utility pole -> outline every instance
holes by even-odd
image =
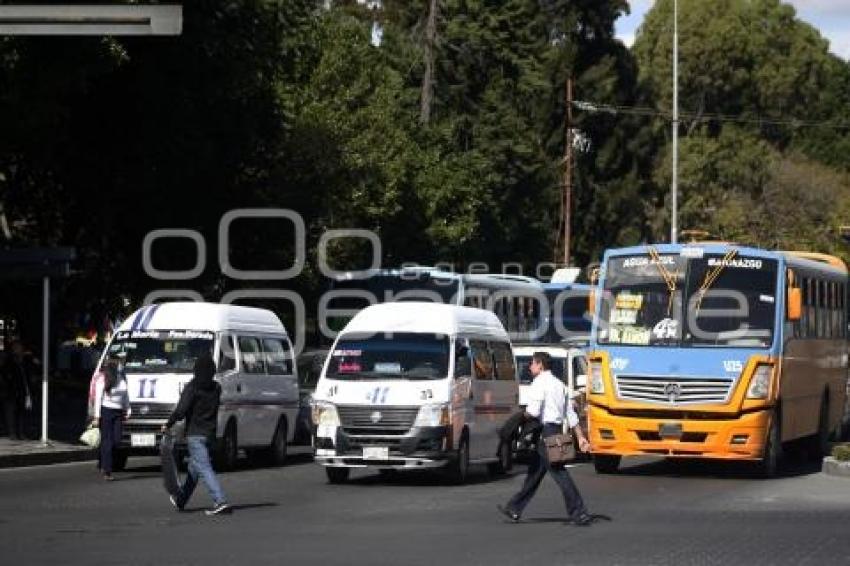
[[[678,28],[677,24],[678,16],[678,1],[674,0],[673,53],[673,108],[672,131],[672,168],[671,191],[671,235],[670,240],[673,244],[677,243],[678,185],[678,131],[679,127],[678,108]]]
[[[563,210],[564,216],[563,220],[564,228],[564,251],[563,262],[565,267],[570,266],[571,230],[571,204],[572,182],[572,157],[573,150],[572,127],[572,79],[570,75],[566,80],[566,115],[565,113],[566,125],[563,181],[563,197],[564,201]]]

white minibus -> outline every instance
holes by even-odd
[[[507,333],[494,313],[481,309],[424,302],[404,302],[372,305],[357,313],[338,336],[327,357],[313,399],[315,461],[325,467],[330,483],[346,482],[351,469],[368,467],[384,470],[445,468],[456,483],[465,482],[470,464],[487,464],[492,473],[511,467],[511,445],[500,442],[499,430],[518,406],[518,385],[512,347]]]
[[[121,445],[115,457],[115,469],[122,469],[129,454],[155,454],[161,434],[160,428],[176,405],[183,387],[191,379],[195,360],[203,352],[212,352],[217,366],[217,379],[223,388],[218,420],[216,458],[220,467],[230,469],[235,465],[239,450],[244,448],[249,456],[261,456],[276,464],[282,463],[287,453],[287,444],[293,440],[298,411],[299,393],[291,342],[286,330],[276,315],[265,309],[230,305],[194,302],[173,302],[145,306],[128,317],[113,335],[100,361],[95,378],[102,364],[112,360],[122,367],[127,380],[131,407],[131,416],[124,424]],[[90,412],[94,387],[90,387]]]

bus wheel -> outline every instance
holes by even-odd
[[[449,477],[452,483],[459,485],[463,484],[467,481],[469,469],[469,443],[468,438],[465,434],[461,439],[455,457],[455,461],[450,465],[449,472]]]
[[[609,455],[597,454],[593,456],[593,462],[596,472],[602,474],[612,474],[617,472],[622,457],[618,455]]]
[[[828,397],[824,395],[821,405],[819,417],[818,432],[810,439],[809,446],[809,452],[812,459],[818,460],[829,454],[830,444],[829,440],[831,432],[829,428],[829,404]]]
[[[498,461],[494,463],[488,464],[488,472],[493,476],[509,472],[513,466],[513,457],[512,450],[513,440],[506,442],[500,442],[497,455]]]
[[[272,465],[279,466],[284,464],[287,456],[287,440],[288,430],[285,418],[281,417],[279,421],[273,437],[272,442],[267,451],[268,460]]]
[[[334,484],[340,484],[345,483],[348,479],[350,475],[350,468],[336,467],[326,467],[325,469],[326,473],[329,483]]]
[[[222,470],[227,471],[233,470],[236,466],[238,455],[238,450],[236,430],[232,422],[227,425],[223,438],[221,439],[217,456],[219,466]]]
[[[774,477],[777,472],[782,451],[780,429],[780,413],[775,412],[770,416],[771,424],[765,442],[764,452],[762,458],[755,464],[755,475],[765,479]]]

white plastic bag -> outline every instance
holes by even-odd
[[[98,427],[92,426],[90,425],[81,435],[79,439],[81,442],[93,448],[99,447],[100,441],[100,431]]]

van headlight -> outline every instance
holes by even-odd
[[[604,394],[605,390],[602,367],[602,362],[597,360],[589,362],[590,380],[590,394]]]
[[[450,420],[449,415],[449,409],[447,404],[432,404],[421,406],[414,423],[414,427],[430,427],[447,426]]]
[[[312,404],[312,420],[314,425],[319,426],[339,426],[340,424],[339,416],[335,405],[321,401],[314,401]]]
[[[758,364],[751,378],[746,398],[751,399],[767,399],[769,392],[773,366],[765,364]]]

